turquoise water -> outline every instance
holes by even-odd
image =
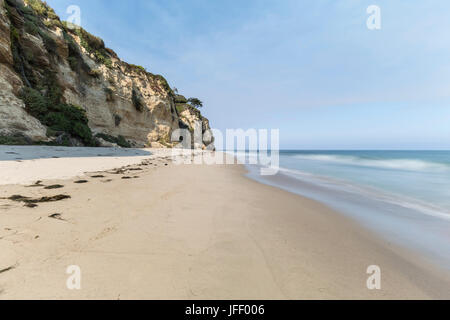
[[[280,156],[280,172],[275,176],[259,176],[259,165],[249,165],[249,176],[261,182],[279,187],[324,203],[350,216],[387,239],[412,249],[420,250],[424,257],[437,261],[450,270],[450,151],[281,151]]]
[[[329,151],[325,152],[309,151],[285,151],[280,153],[280,166],[287,169],[291,169],[320,176],[333,178],[340,181],[350,183],[359,186],[372,188],[376,191],[398,197],[399,202],[408,198],[412,203],[427,205],[450,215],[450,151]]]

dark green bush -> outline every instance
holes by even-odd
[[[26,110],[32,115],[41,121],[45,125],[49,127],[49,133],[64,132],[81,140],[86,145],[94,145],[94,141],[91,130],[88,126],[88,120],[84,110],[77,106],[60,102],[60,88],[53,88],[53,90],[49,90],[46,96],[42,95],[39,91],[27,87],[22,90],[21,96],[26,106]]]
[[[92,133],[90,129],[86,123],[78,121],[73,124],[73,129],[72,133],[76,136],[80,137],[81,139],[91,145],[94,143]]]
[[[37,118],[41,118],[41,117],[45,116],[48,110],[48,99],[42,96],[40,92],[36,90],[27,87],[22,90],[21,97],[25,104],[28,112]]]
[[[0,145],[28,145],[32,142],[28,139],[20,135],[1,135],[0,133]]]
[[[123,136],[119,135],[117,139],[117,144],[120,146],[124,148],[129,148],[133,147],[131,145]]]

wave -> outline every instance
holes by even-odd
[[[395,170],[418,171],[448,171],[450,167],[446,164],[421,160],[415,159],[370,159],[353,156],[331,155],[312,154],[308,155],[294,155],[293,157],[297,159],[327,162],[330,162],[338,164],[387,169]]]
[[[297,170],[284,168],[280,168],[280,172],[298,180],[307,182],[324,187],[331,192],[331,190],[345,192],[365,197],[371,199],[395,205],[420,212],[427,215],[436,217],[447,220],[450,220],[450,211],[441,207],[413,198],[402,195],[387,193],[372,187],[355,185],[346,181],[328,177],[313,174]]]

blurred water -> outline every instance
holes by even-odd
[[[438,262],[450,270],[450,151],[281,151],[280,156],[280,172],[275,176],[259,176],[259,165],[249,165],[249,176],[261,182],[276,186],[322,202],[350,216],[367,227],[381,234],[385,238],[413,249],[420,249],[424,256]],[[255,153],[246,156],[255,157]]]

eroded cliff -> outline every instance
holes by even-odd
[[[112,49],[106,48],[103,41],[84,30],[62,22],[52,9],[39,0],[0,0],[0,141],[35,143],[49,143],[67,145],[109,145],[132,146],[171,147],[177,142],[171,140],[172,132],[182,127],[193,131],[196,121],[202,123],[202,133],[210,129],[208,120],[203,117],[199,111],[175,94],[163,76],[153,74],[140,67],[123,62]],[[213,138],[206,133],[203,145],[195,145],[196,148],[204,148],[213,143]]]

